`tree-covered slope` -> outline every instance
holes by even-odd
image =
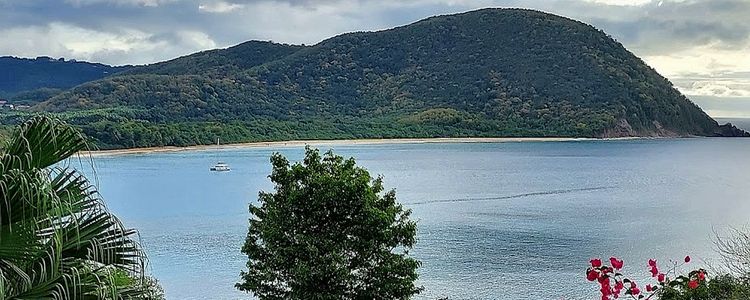
[[[204,51],[167,61],[144,66],[138,66],[122,74],[184,75],[201,75],[214,77],[227,76],[235,73],[267,62],[285,57],[303,48],[303,46],[280,44],[270,42],[254,41],[249,41],[238,45],[224,49],[217,49]]]
[[[39,57],[35,59],[30,59],[5,56],[0,57],[0,95],[4,95],[8,96],[24,91],[36,90],[42,88],[48,88],[67,89],[82,83],[103,78],[128,69],[130,67],[116,67],[95,63],[82,62],[59,59],[55,59],[48,57]]]
[[[110,118],[87,119],[87,127],[105,123],[118,129],[127,130],[111,120],[125,109],[128,120],[157,131],[160,124],[189,125],[201,135],[223,135],[222,140],[235,141],[299,138],[466,136],[648,136],[717,135],[723,129],[698,107],[677,91],[671,83],[603,32],[583,23],[538,11],[515,9],[485,9],[461,14],[434,17],[390,30],[344,34],[310,47],[299,47],[253,42],[234,47],[252,49],[227,56],[228,49],[205,52],[142,69],[82,85],[37,106],[37,110],[77,112],[79,116],[92,109],[108,110]],[[134,145],[143,143],[101,137],[110,145]],[[203,136],[196,143],[211,142]],[[95,136],[98,129],[89,129]]]

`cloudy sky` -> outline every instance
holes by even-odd
[[[164,60],[206,49],[229,46],[252,39],[299,44],[314,44],[324,39],[344,32],[382,29],[410,23],[432,15],[460,12],[486,7],[520,7],[537,9],[581,20],[604,30],[671,80],[681,90],[713,116],[724,117],[750,117],[750,0],[347,0],[0,0],[0,54],[27,57],[46,56],[70,58],[113,64],[142,64]]]

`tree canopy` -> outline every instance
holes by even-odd
[[[248,257],[247,270],[241,273],[242,281],[236,285],[241,290],[251,292],[261,299],[408,299],[422,289],[415,285],[419,262],[409,256],[409,251],[416,243],[416,222],[409,220],[410,212],[397,203],[394,189],[384,193],[382,177],[372,178],[366,170],[356,165],[354,160],[335,155],[330,151],[321,156],[318,150],[307,148],[303,162],[292,164],[280,154],[274,154],[271,159],[273,170],[269,178],[275,185],[275,192],[260,192],[257,205],[250,205],[251,219],[246,242],[242,250]]]
[[[92,63],[66,60],[62,58],[58,59],[54,59],[50,57],[40,57],[33,59],[2,56],[0,60],[0,97],[5,96],[9,96],[19,92],[28,91],[44,88],[54,88],[67,89],[83,83],[103,78],[130,68],[128,67],[117,67],[96,63]]]

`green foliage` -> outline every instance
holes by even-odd
[[[12,133],[12,126],[2,125],[0,125],[0,147],[3,147],[7,142],[10,138]],[[1,148],[0,148],[1,151],[3,149]]]
[[[71,61],[66,61],[62,59],[53,59],[49,57],[41,57],[34,59],[17,58],[13,57],[3,56],[0,61],[0,96],[4,95],[9,97],[18,92],[35,90],[42,88],[54,88],[67,89],[82,83],[103,78],[127,69],[130,67],[114,67],[102,64]]]
[[[590,128],[577,128],[574,120],[561,120],[559,127],[543,131],[531,129],[508,127],[501,121],[487,119],[479,115],[460,114],[464,118],[459,121],[452,119],[441,120],[431,113],[414,115],[403,118],[396,116],[364,117],[341,116],[337,117],[302,117],[292,120],[282,120],[266,117],[247,120],[159,122],[150,120],[154,114],[153,110],[118,107],[59,113],[58,117],[80,128],[97,148],[104,149],[161,146],[186,146],[215,143],[218,137],[224,143],[258,142],[263,141],[327,139],[398,138],[449,137],[488,137],[499,136],[518,137],[563,136],[590,136],[591,132]],[[14,111],[0,114],[0,124],[16,124],[28,117],[31,113]]]
[[[382,177],[373,179],[365,169],[356,166],[354,160],[335,155],[330,151],[321,157],[318,150],[307,148],[304,162],[292,165],[278,153],[271,157],[273,169],[270,179],[275,185],[275,193],[259,193],[259,204],[250,206],[251,218],[247,239],[242,252],[248,255],[247,271],[242,272],[242,282],[236,285],[240,290],[252,292],[261,299],[408,299],[421,291],[414,285],[417,275],[416,270],[420,263],[408,255],[416,240],[416,222],[409,220],[410,212],[397,203],[394,190],[383,193]]]
[[[305,136],[332,138],[340,136],[384,137],[481,136],[570,136],[581,137],[693,135],[711,136],[717,134],[718,124],[673,87],[671,83],[607,35],[589,25],[562,17],[536,11],[516,9],[485,9],[467,13],[429,18],[413,24],[383,31],[350,33],[331,38],[311,47],[283,45],[263,42],[248,42],[231,48],[202,52],[170,61],[133,69],[125,73],[81,85],[36,106],[36,110],[63,112],[108,109],[140,110],[138,116],[127,116],[129,127],[155,140],[104,138],[105,134],[86,129],[89,134],[99,137],[101,147],[131,147],[135,145],[177,145],[206,142],[206,132],[182,136],[174,141],[158,137],[167,129],[150,129],[150,125],[200,128],[209,123],[220,123],[230,127],[252,124],[273,125],[269,127],[254,127],[232,140],[250,141]],[[281,134],[290,122],[334,123],[338,120],[351,124],[324,124],[291,134]],[[258,130],[270,133],[257,135]]]
[[[18,105],[27,105],[32,106],[44,101],[63,92],[63,89],[53,88],[48,88],[44,87],[44,88],[35,89],[17,93],[9,99],[11,104]]]
[[[0,155],[0,238],[0,299],[158,299],[159,289],[155,282],[144,275],[145,257],[139,245],[133,238],[137,234],[134,230],[124,228],[120,221],[107,210],[95,189],[85,177],[76,170],[65,167],[61,162],[80,151],[88,149],[85,139],[76,129],[48,116],[36,116],[23,123],[7,142]]]
[[[746,277],[737,277],[729,275],[720,275],[700,284],[696,289],[691,289],[684,286],[668,287],[661,292],[659,299],[664,300],[741,300],[750,299],[750,278]]]
[[[418,113],[404,119],[408,122],[411,122],[421,124],[434,124],[443,125],[458,124],[468,119],[469,120],[471,119],[470,115],[450,108],[436,108],[434,109],[430,109]]]
[[[280,44],[276,44],[271,42],[250,41],[225,49],[219,49],[204,51],[167,61],[144,66],[139,66],[123,73],[126,74],[145,74],[168,75],[203,75],[217,78],[231,75],[242,70],[247,69],[274,60],[287,56],[303,48],[303,46]]]

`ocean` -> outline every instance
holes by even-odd
[[[418,242],[411,253],[422,262],[419,282],[426,290],[416,299],[595,299],[598,288],[584,279],[589,258],[616,256],[625,260],[625,272],[647,280],[646,259],[656,258],[663,264],[691,254],[695,268],[720,265],[714,244],[716,234],[750,222],[750,139],[695,138],[557,142],[394,144],[332,146],[337,154],[354,157],[358,164],[383,177],[386,188],[395,188],[398,200],[411,210],[418,223]],[[302,159],[304,147],[289,147],[191,151],[93,157],[93,172],[89,160],[73,161],[94,178],[109,208],[129,227],[137,228],[149,259],[149,271],[160,280],[169,299],[253,299],[252,295],[234,289],[247,258],[240,252],[247,231],[248,203],[255,203],[258,191],[271,191],[269,156],[278,151],[294,161]],[[232,166],[231,172],[218,173],[207,170],[219,160]]]

